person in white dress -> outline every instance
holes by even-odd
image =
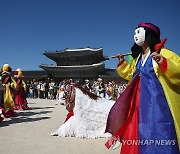
[[[56,100],[57,100],[55,104],[58,105],[65,105],[65,99],[64,95],[65,89],[63,85],[62,85],[58,91],[57,92]]]
[[[96,96],[97,98],[96,100],[91,98],[86,94],[84,94],[82,90],[78,88],[75,88],[75,105],[73,111],[73,115],[66,121],[54,132],[50,135],[57,136],[65,137],[67,136],[83,138],[92,138],[109,137],[112,135],[108,133],[104,133],[106,125],[107,119],[108,114],[112,106],[115,102],[115,101],[102,98]]]

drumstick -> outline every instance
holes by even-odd
[[[133,53],[128,53],[124,54],[120,54],[123,56],[133,55],[131,54]],[[111,58],[118,58],[118,56],[116,55],[114,56],[108,57]]]

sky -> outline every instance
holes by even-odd
[[[10,64],[13,70],[20,68],[23,70],[42,70],[39,66],[41,64],[55,64],[54,62],[43,55],[43,51],[49,51],[62,50],[67,48],[71,49],[91,47],[92,48],[103,48],[103,52],[105,56],[112,56],[121,53],[125,53],[129,52],[134,42],[133,37],[134,31],[137,25],[142,22],[149,22],[158,26],[161,31],[161,39],[168,38],[165,47],[173,51],[180,56],[180,0],[150,0],[152,1],[144,0],[0,0],[0,68],[6,63]],[[118,60],[116,59],[111,59],[105,62],[106,68],[116,68]]]

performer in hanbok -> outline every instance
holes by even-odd
[[[107,89],[106,98],[109,99],[115,100],[115,88],[113,87],[113,83],[111,82],[109,82],[107,86]]]
[[[9,65],[10,64],[4,64],[2,68],[1,67],[2,77],[2,82],[4,90],[3,91],[2,106],[1,105],[2,110],[2,114],[3,113],[5,117],[13,117],[15,116],[14,107],[14,92],[17,88],[17,85],[13,77],[11,77],[11,73],[10,75],[12,69],[11,68]]]
[[[58,105],[65,105],[65,96],[64,98],[65,92],[65,87],[66,86],[62,85],[61,86],[57,92],[56,102],[57,101],[55,104]]]
[[[26,84],[23,79],[24,76],[23,75],[21,69],[17,69],[14,73],[14,77],[18,87],[18,90],[16,91],[15,98],[15,109],[18,110],[25,110],[29,108],[27,104],[26,96],[25,91],[26,93]]]
[[[109,111],[114,103],[115,101],[102,98],[98,97],[87,90],[78,85],[76,87],[70,84],[68,92],[67,90],[66,104],[66,108],[68,112],[67,116],[63,124],[54,132],[50,135],[56,136],[60,136],[62,137],[69,136],[83,138],[96,138],[105,137],[109,137],[112,135],[109,133],[105,133],[105,131],[106,123]]]
[[[98,96],[103,97],[105,97],[105,86],[103,82],[102,78],[98,78],[97,82],[98,80]]]
[[[108,148],[118,140],[122,142],[121,154],[176,154],[180,153],[178,146],[180,147],[180,68],[180,57],[170,50],[164,47],[165,39],[161,41],[160,38],[160,31],[158,27],[150,23],[140,23],[135,30],[134,37],[135,44],[132,48],[132,54],[134,58],[132,64],[129,64],[122,55],[117,55],[119,62],[117,70],[119,75],[129,81],[129,84],[110,111],[105,132],[110,132],[114,136],[105,144]]]
[[[91,92],[91,88],[92,90],[90,83],[88,79],[86,79],[84,84],[83,87],[84,88],[89,91]]]

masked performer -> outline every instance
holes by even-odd
[[[122,144],[121,153],[136,154],[138,153],[143,154],[158,154],[156,153],[172,154],[179,153],[178,144],[180,145],[180,73],[180,57],[168,49],[164,48],[165,39],[161,41],[160,38],[160,31],[158,27],[150,23],[140,23],[135,30],[134,37],[135,43],[132,48],[132,56],[135,58],[131,65],[126,61],[122,55],[117,55],[119,62],[117,71],[120,76],[130,81],[130,83],[110,111],[107,123],[106,132],[111,132],[114,136],[105,145],[109,148],[118,138]]]
[[[24,110],[29,108],[27,104],[27,102],[25,94],[26,88],[26,84],[23,79],[24,76],[23,75],[21,69],[17,69],[14,73],[14,77],[18,86],[18,89],[15,96],[15,109],[20,110]]]

